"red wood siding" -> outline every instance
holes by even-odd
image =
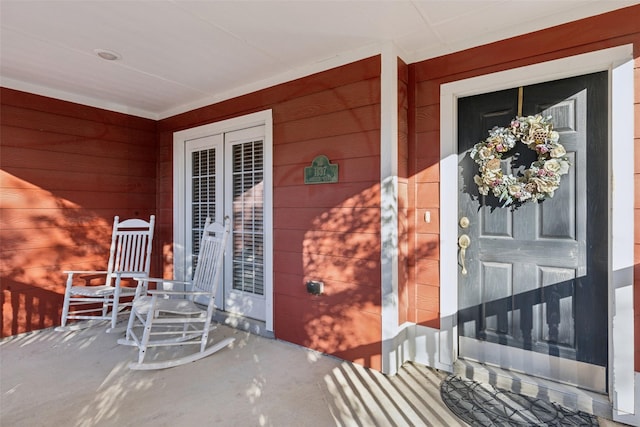
[[[61,271],[68,269],[104,268],[108,254],[113,217],[118,214],[121,218],[146,217],[155,213],[156,189],[155,121],[143,119],[8,89],[1,87],[0,136],[0,270],[2,316],[0,328],[3,337],[59,324],[65,278]]]
[[[172,240],[172,134],[176,131],[266,109],[273,110],[274,244],[274,329],[276,337],[368,366],[381,369],[380,254],[380,57],[374,57],[160,121],[160,215],[161,239],[167,248]],[[331,162],[339,164],[339,182],[335,184],[304,185],[303,170],[319,154],[325,154]],[[313,296],[307,293],[304,284],[311,279],[325,281],[325,295]],[[172,275],[168,267],[165,274]]]
[[[439,328],[440,311],[439,306],[439,146],[439,113],[436,107],[426,108],[416,105],[420,85],[416,80],[416,66],[411,66],[411,82],[415,92],[410,93],[410,122],[414,131],[410,133],[409,160],[410,179],[409,184],[409,192],[411,201],[409,222],[414,230],[409,239],[408,265],[411,288],[410,292],[413,299],[412,310],[409,314],[409,319],[415,323],[434,328]],[[436,90],[432,99],[439,101],[439,91]],[[424,219],[427,214],[430,219],[428,223]],[[417,108],[422,108],[419,114]]]
[[[411,128],[409,153],[410,151],[410,220],[416,231],[414,239],[410,235],[409,274],[415,281],[416,303],[415,316],[419,324],[439,328],[439,271],[438,267],[439,235],[438,211],[439,207],[439,136],[440,85],[444,83],[597,50],[632,43],[636,60],[635,79],[635,136],[636,146],[640,141],[640,73],[638,57],[640,53],[640,5],[624,9],[568,24],[417,63],[410,65],[410,74],[414,80],[410,97],[411,112],[410,123],[415,123]],[[635,307],[636,318],[635,325],[636,370],[640,370],[640,283],[640,274],[635,274]],[[636,186],[635,207],[640,210],[640,150],[636,150]],[[636,222],[636,264],[640,259],[640,222]],[[423,220],[425,211],[431,211],[432,222],[428,224]]]

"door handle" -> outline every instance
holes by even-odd
[[[463,234],[458,238],[458,243],[460,250],[460,263],[462,268],[461,275],[467,275],[467,270],[465,264],[466,249],[470,246],[471,242],[470,238],[467,234]]]

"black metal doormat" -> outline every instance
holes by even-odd
[[[453,375],[449,375],[441,384],[441,397],[450,410],[460,418],[472,426],[599,426],[598,421],[596,417],[581,411],[573,411],[556,404],[538,398],[534,398],[495,388],[488,384],[480,383]]]

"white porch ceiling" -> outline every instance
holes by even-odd
[[[263,0],[259,1],[183,0],[48,0],[44,1],[0,0],[0,85],[7,87],[155,119],[159,119],[366,57],[393,48],[406,62],[411,63],[632,5],[639,1],[617,0],[380,0],[374,1],[344,0]],[[121,60],[107,62],[95,54],[94,49],[109,49],[121,54]]]

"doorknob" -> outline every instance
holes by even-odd
[[[466,249],[470,246],[471,242],[471,241],[470,237],[466,234],[464,234],[460,236],[458,240],[458,244],[460,249],[460,262],[462,269],[461,273],[463,274],[461,275],[467,275],[467,269],[466,271],[465,261]]]

